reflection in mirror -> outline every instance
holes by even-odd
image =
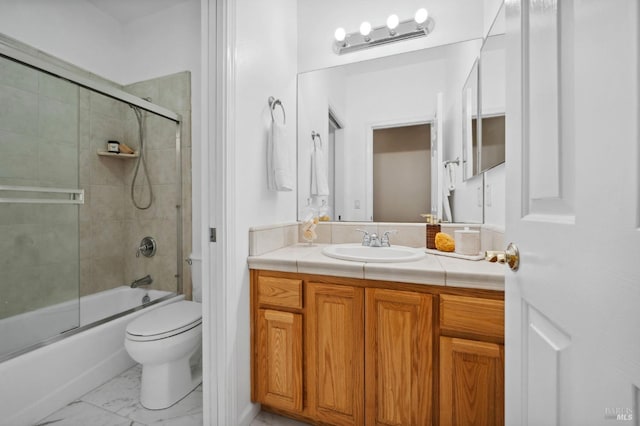
[[[479,127],[481,136],[479,140],[479,172],[485,171],[505,161],[505,61],[504,6],[502,6],[482,46],[480,56],[480,119]]]
[[[467,68],[477,55],[480,40],[472,40],[464,42],[298,74],[298,186],[298,206],[305,206],[308,199],[316,206],[328,205],[330,219],[336,221],[371,221],[422,222],[420,214],[432,212],[432,188],[439,187],[432,177],[433,162],[431,148],[432,126],[437,115],[439,120],[457,122],[453,127],[445,125],[445,129],[459,129],[461,119],[457,101],[465,75],[461,67]],[[326,170],[330,190],[321,192],[314,182],[326,180],[316,174]],[[442,140],[444,152],[447,144],[453,144],[454,132],[449,135],[445,132]],[[437,111],[439,92],[444,100],[444,110],[449,116]],[[320,144],[312,139],[312,131],[319,135]],[[317,158],[325,158],[325,165],[315,164]],[[444,169],[437,163],[450,158],[440,158],[436,163],[436,169]],[[483,219],[479,205],[480,214],[474,216]],[[315,155],[320,149],[322,155]]]
[[[478,100],[478,60],[476,60],[473,65],[463,87],[462,96],[462,108],[463,162],[463,177],[465,181],[478,174],[477,147],[477,132]]]

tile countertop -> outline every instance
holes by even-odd
[[[329,244],[310,244],[298,243],[257,256],[248,256],[249,269],[254,269],[303,273],[400,282],[495,290],[504,291],[505,265],[479,261],[473,261],[429,254],[420,260],[411,262],[385,263],[369,263],[340,260],[325,256],[321,250]]]

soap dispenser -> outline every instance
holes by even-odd
[[[430,214],[422,214],[421,216],[425,218],[427,223],[426,226],[426,249],[436,249],[435,238],[437,233],[441,232],[441,226],[438,222],[437,218]]]
[[[318,237],[316,230],[317,225],[319,221],[318,214],[318,210],[311,205],[311,199],[307,198],[307,204],[301,209],[300,216],[302,223],[302,238],[306,241],[311,245]]]

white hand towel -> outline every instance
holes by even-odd
[[[312,152],[311,165],[311,195],[316,196],[326,196],[330,195],[329,191],[327,167],[323,151],[321,147],[316,146]]]
[[[285,137],[285,130],[284,126],[273,121],[271,127],[269,134],[267,154],[268,188],[275,191],[292,191],[294,186],[294,181],[291,172],[291,166],[289,149]]]

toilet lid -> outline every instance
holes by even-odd
[[[202,323],[202,311],[200,303],[188,301],[179,301],[150,311],[142,315],[128,324],[126,328],[126,332],[129,336],[147,339],[156,339],[168,337],[190,329]]]

